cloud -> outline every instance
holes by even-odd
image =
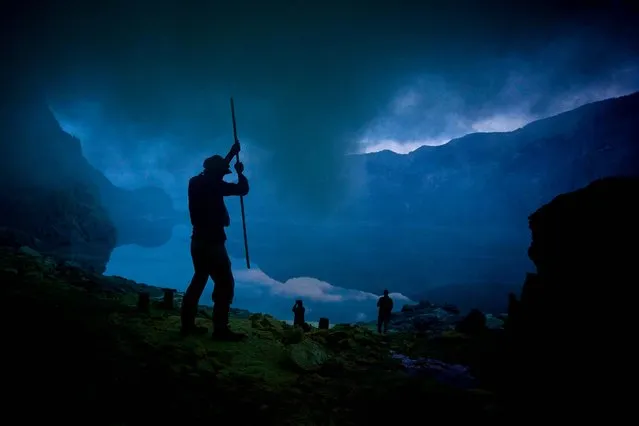
[[[392,110],[394,114],[399,115],[411,110],[418,106],[422,100],[422,95],[413,89],[408,89],[403,93],[397,96],[392,102]]]
[[[278,281],[270,277],[258,268],[254,268],[248,269],[237,269],[233,271],[237,282],[246,285],[255,285],[265,287],[271,295],[280,296],[291,298],[301,298],[307,300],[327,302],[360,302],[369,300],[374,301],[381,296],[373,293],[336,287],[326,282],[310,277],[299,277],[290,279],[285,282]],[[410,302],[410,299],[400,293],[392,293],[391,297],[397,300]]]
[[[507,132],[519,129],[533,121],[556,115],[589,103],[629,94],[639,90],[639,65],[633,63],[611,67],[608,72],[600,75],[580,76],[574,83],[569,76],[579,54],[583,52],[585,42],[568,37],[543,48],[527,59],[509,57],[496,60],[484,69],[486,73],[502,69],[500,78],[488,74],[477,76],[477,85],[498,86],[491,89],[491,95],[478,98],[479,90],[469,90],[462,85],[439,75],[422,74],[398,91],[385,108],[366,126],[363,137],[359,142],[359,154],[389,150],[399,154],[406,154],[422,146],[436,146],[473,132]],[[554,65],[540,71],[535,69],[535,61]],[[567,53],[563,56],[558,56],[557,49]]]

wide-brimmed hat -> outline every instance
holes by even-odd
[[[232,173],[230,169],[229,165],[224,158],[219,155],[214,155],[214,156],[206,158],[203,163],[203,166],[205,170],[213,172],[217,172],[225,174],[229,174]]]

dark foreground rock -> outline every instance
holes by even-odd
[[[507,366],[504,387],[520,411],[531,412],[541,417],[578,413],[586,417],[634,412],[633,406],[626,404],[627,390],[619,384],[619,379],[634,377],[637,353],[634,337],[636,333],[636,303],[630,292],[637,283],[637,242],[639,238],[639,178],[610,178],[597,181],[580,190],[559,196],[530,216],[532,240],[528,254],[538,270],[528,275],[519,301],[512,295],[506,329],[510,349],[503,355]],[[531,397],[530,390],[545,387],[542,407]]]
[[[71,263],[61,264],[30,249],[0,248],[0,288],[3,314],[8,318],[5,329],[3,363],[10,368],[2,380],[6,390],[3,414],[8,418],[18,414],[22,422],[37,421],[45,413],[48,422],[139,425],[157,423],[195,424],[205,422],[276,425],[352,425],[414,421],[425,412],[454,421],[495,419],[499,412],[492,409],[495,399],[490,392],[456,388],[435,374],[414,374],[390,354],[392,350],[415,359],[422,357],[439,360],[448,364],[475,364],[476,354],[466,348],[487,346],[470,343],[474,339],[459,334],[441,337],[439,342],[400,333],[382,338],[366,327],[338,325],[329,330],[315,330],[305,333],[267,315],[242,312],[231,318],[231,326],[249,335],[245,342],[214,342],[208,336],[183,338],[179,334],[179,311],[172,309],[161,309],[161,301],[152,301],[149,314],[139,313],[136,306],[138,292],[149,292],[154,300],[162,295],[162,289],[142,285],[120,278],[84,272]],[[198,324],[210,325],[210,308],[202,307]]]

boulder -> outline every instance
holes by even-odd
[[[477,335],[487,329],[486,324],[487,322],[485,314],[477,309],[473,309],[458,323],[456,325],[456,331],[466,334],[471,335]]]
[[[637,242],[639,238],[639,178],[616,177],[599,180],[577,191],[560,195],[531,215],[529,220],[533,238],[528,252],[538,271],[527,275],[519,300],[511,294],[507,321],[505,326],[508,345],[504,356],[507,369],[504,375],[504,387],[516,410],[534,410],[543,415],[549,411],[568,413],[577,411],[604,414],[626,409],[615,401],[623,401],[625,391],[616,383],[618,378],[628,375],[627,367],[634,364],[637,354],[633,339],[627,339],[636,332],[635,300],[627,294],[637,280]],[[545,413],[527,397],[529,390],[544,387]],[[610,310],[610,315],[597,315],[601,309]]]
[[[301,342],[290,345],[287,349],[287,359],[298,369],[306,372],[318,370],[328,359],[328,355],[323,347],[315,341],[310,339],[305,339]]]

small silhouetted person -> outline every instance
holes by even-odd
[[[193,228],[190,250],[194,268],[194,274],[183,298],[181,317],[183,334],[199,334],[206,333],[208,329],[194,325],[198,303],[210,276],[214,283],[213,296],[213,337],[222,340],[239,340],[247,336],[230,331],[228,323],[230,308],[234,295],[234,279],[231,268],[231,263],[225,246],[226,236],[224,228],[229,226],[230,220],[224,201],[225,196],[246,196],[249,191],[248,179],[243,175],[244,168],[241,162],[235,163],[235,169],[238,175],[238,183],[228,183],[223,180],[224,176],[231,173],[229,165],[231,160],[240,150],[240,143],[235,143],[225,158],[218,155],[207,158],[203,164],[204,171],[190,179],[188,189],[188,200],[190,217]]]
[[[383,331],[385,334],[388,330],[391,314],[393,307],[393,302],[389,295],[388,290],[384,290],[383,296],[379,298],[377,303],[378,311],[378,318],[377,327],[378,333],[382,334],[382,324],[383,326]]]
[[[305,331],[310,331],[310,327],[305,321],[305,308],[302,300],[296,300],[296,301],[291,311],[294,313],[294,326],[299,326]]]
[[[305,323],[305,308],[303,305],[303,301],[301,300],[296,300],[296,301],[292,309],[292,311],[294,314],[294,325],[298,326],[303,327]]]

